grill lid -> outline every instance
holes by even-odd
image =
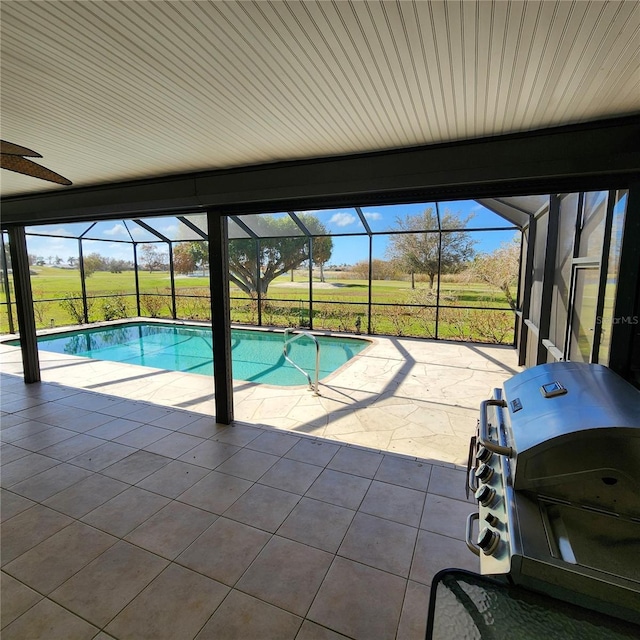
[[[608,512],[640,518],[640,392],[605,366],[580,363],[560,362],[537,366],[513,377],[504,384],[508,416],[506,437],[516,453],[511,463],[511,480],[515,489],[528,490],[556,499],[568,501]]]
[[[514,447],[519,455],[551,439],[572,434],[577,436],[593,429],[612,429],[621,430],[629,437],[640,437],[640,392],[605,366],[570,362],[558,362],[536,366],[517,375],[505,382],[504,386]]]

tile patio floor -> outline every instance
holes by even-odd
[[[423,437],[417,430],[394,438],[395,430],[407,427],[407,416],[422,410],[425,429],[430,429],[428,417],[445,413],[454,438],[458,416],[476,424],[473,405],[510,374],[511,350],[470,346],[466,358],[463,344],[424,350],[412,341],[391,340],[331,378],[320,399],[297,390],[298,397],[240,383],[238,409],[253,399],[252,424],[218,425],[206,413],[212,401],[187,386],[184,374],[167,374],[136,368],[125,381],[114,382],[114,365],[43,356],[43,383],[23,385],[15,350],[2,346],[1,488],[2,639],[75,638],[298,640],[353,638],[362,640],[424,638],[429,586],[435,571],[446,567],[477,568],[476,560],[463,543],[464,521],[473,506],[464,497],[464,471],[435,454],[446,450],[432,443],[427,456],[418,456],[411,447]],[[265,424],[265,400],[300,409],[272,419],[280,429]],[[362,430],[332,431],[346,414],[355,415]],[[375,448],[358,446],[370,423],[378,434]],[[383,425],[366,411],[387,411],[385,407],[396,408],[384,416],[403,426]],[[454,373],[447,379],[437,376],[447,362]],[[326,418],[315,417],[310,408],[324,407]],[[379,446],[385,430],[389,447]],[[354,443],[337,442],[345,433]],[[439,389],[442,397],[436,401],[431,389]]]

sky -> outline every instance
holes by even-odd
[[[50,233],[60,236],[76,236],[84,232],[83,249],[84,256],[96,251],[106,257],[133,260],[132,245],[117,241],[129,241],[146,242],[155,239],[151,233],[130,221],[116,221],[100,221],[87,231],[90,225],[86,223],[32,227],[27,229],[27,242],[28,252],[46,259],[58,256],[65,264],[70,257],[78,257],[78,241],[72,237],[45,237],[30,235],[29,232]],[[439,203],[441,215],[448,211],[463,219],[470,217],[465,228],[470,229],[486,227],[511,227],[510,223],[487,209],[474,200]],[[396,219],[421,213],[428,207],[434,207],[433,203],[415,203],[403,205],[390,205],[362,207],[363,213],[373,232],[388,231],[394,227]],[[354,208],[340,208],[338,209],[308,211],[314,215],[333,233],[357,234],[365,231]],[[368,236],[333,237],[334,248],[329,264],[335,265],[352,264],[368,258]],[[145,219],[146,223],[171,240],[196,240],[200,237],[173,217]],[[472,234],[476,242],[476,252],[490,253],[503,243],[511,240],[516,233],[513,229],[497,232],[476,232]],[[385,259],[389,236],[373,236],[373,258]],[[204,224],[204,215],[193,215],[192,221]],[[244,219],[250,223],[253,217]],[[273,214],[278,217],[287,214]]]

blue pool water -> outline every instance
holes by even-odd
[[[213,376],[212,341],[212,329],[205,327],[138,322],[37,337],[39,349],[52,352],[197,374]],[[306,378],[283,358],[283,333],[238,329],[232,329],[232,363],[234,379],[285,386],[306,384]],[[320,347],[320,378],[326,377],[366,347],[370,342],[361,339],[318,336]],[[303,336],[289,346],[289,357],[314,378],[316,352],[313,340]],[[8,344],[20,344],[15,340]]]

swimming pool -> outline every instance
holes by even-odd
[[[211,327],[139,322],[38,336],[38,346],[41,350],[90,358],[205,375],[213,376],[212,332]],[[283,333],[242,329],[232,329],[232,363],[234,379],[283,386],[306,385],[305,377],[283,358]],[[364,339],[321,336],[316,336],[320,344],[320,380],[344,364],[371,343]],[[303,337],[288,346],[289,357],[314,378],[316,350],[312,340]],[[20,341],[12,341],[7,344],[18,345]]]

